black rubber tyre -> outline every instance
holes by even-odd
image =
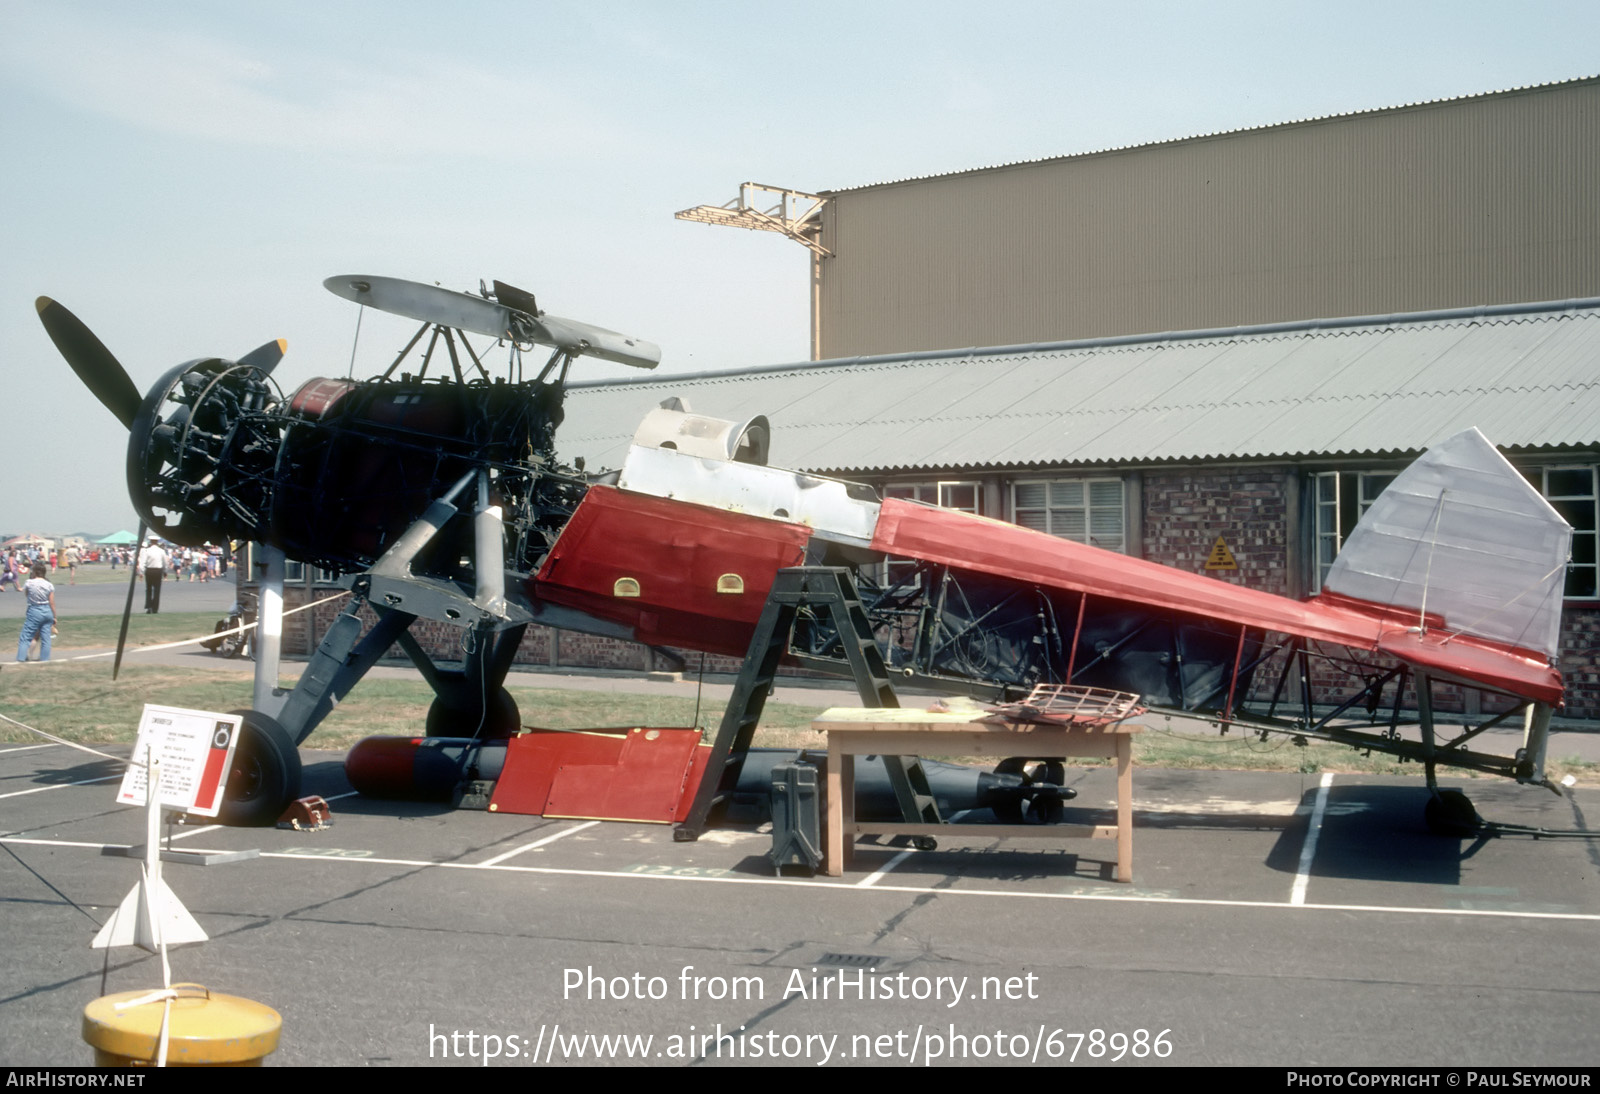
[[[200,645],[210,652],[216,653],[221,650],[225,642],[225,638],[214,638],[202,641]],[[228,622],[224,620],[219,620],[214,627],[214,633],[221,632],[230,629]]]
[[[233,712],[244,717],[218,820],[225,825],[240,827],[261,827],[273,825],[291,801],[301,796],[302,766],[297,747],[284,728],[272,718],[256,711],[243,710]]]
[[[457,737],[487,740],[508,738],[516,735],[521,727],[520,712],[515,701],[505,688],[501,686],[491,698],[487,717],[475,706],[458,706],[446,704],[444,700],[436,697],[430,706],[425,725],[425,735],[429,737]]]
[[[1469,799],[1462,791],[1454,789],[1443,789],[1429,799],[1425,807],[1425,821],[1430,832],[1437,835],[1458,838],[1473,836],[1481,829],[1482,821]]]

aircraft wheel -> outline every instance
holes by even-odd
[[[1425,807],[1425,820],[1429,831],[1437,835],[1459,838],[1475,835],[1480,829],[1483,823],[1468,797],[1460,790],[1444,788],[1430,797]]]
[[[425,734],[429,737],[476,737],[480,739],[501,739],[515,736],[521,727],[520,712],[514,699],[504,687],[500,687],[490,699],[489,710],[485,713],[477,703],[461,706],[446,703],[444,699],[436,697],[430,706],[426,721]]]
[[[911,838],[911,843],[914,848],[921,851],[932,851],[936,850],[938,845],[936,838],[929,836],[915,836]]]
[[[233,712],[244,717],[218,820],[225,825],[240,827],[260,827],[272,825],[290,803],[301,794],[302,766],[297,747],[284,728],[272,718],[251,709]]]

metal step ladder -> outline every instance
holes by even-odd
[[[802,610],[831,624],[846,659],[839,672],[854,678],[864,707],[898,707],[887,668],[848,568],[813,566],[779,570],[757,624],[688,816],[674,830],[675,841],[695,841],[707,826],[707,816],[733,790],[782,658],[790,651],[791,634]],[[938,808],[916,757],[883,757],[905,821],[940,824]],[[811,656],[806,662],[813,667],[821,660]]]

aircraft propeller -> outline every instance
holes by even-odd
[[[126,427],[131,427],[141,403],[139,392],[121,364],[88,327],[66,308],[48,297],[41,296],[36,299],[36,309],[49,337],[83,383]]]
[[[75,373],[90,391],[126,428],[133,429],[144,401],[123,366],[90,329],[68,309],[49,297],[41,296],[36,299],[36,309],[49,337]],[[116,680],[123,657],[138,573],[138,554],[144,550],[147,525],[141,516],[125,606],[118,637],[112,676]],[[255,369],[265,377],[284,356],[286,340],[277,339],[264,344],[239,359],[238,364]]]

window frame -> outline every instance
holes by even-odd
[[[1044,517],[1044,528],[1034,529],[1056,537],[1127,555],[1131,539],[1128,517],[1129,491],[1125,477],[1114,475],[1093,476],[1063,476],[1016,479],[1009,482],[1007,492],[1009,519],[1011,523],[1027,527],[1019,517],[1019,513],[1041,513]],[[1095,514],[1116,511],[1117,521],[1116,545],[1103,541],[1106,534],[1095,530]],[[1066,513],[1081,512],[1083,532],[1081,536],[1056,530],[1056,513]],[[1082,504],[1056,503],[1053,487],[1074,485],[1082,487]],[[1044,505],[1018,505],[1019,488],[1044,486]],[[1095,503],[1093,488],[1097,485],[1116,485],[1118,501],[1113,505]]]
[[[1568,603],[1593,603],[1600,600],[1600,464],[1580,460],[1531,466],[1523,471],[1545,501],[1561,512],[1557,502],[1589,502],[1590,526],[1586,528],[1573,527],[1573,548],[1569,550],[1566,587],[1563,591],[1563,602]],[[1549,483],[1551,472],[1583,472],[1589,475],[1589,493],[1551,495]],[[1574,569],[1591,573],[1587,592],[1568,593],[1573,585]],[[1581,553],[1577,548],[1579,537],[1587,537],[1591,542],[1588,550],[1589,562],[1573,562]],[[1572,523],[1564,511],[1562,517]]]
[[[1323,592],[1325,578],[1348,536],[1388,485],[1399,475],[1401,469],[1334,469],[1309,472],[1307,539],[1309,546],[1309,587],[1312,596]],[[1334,484],[1333,499],[1324,498],[1323,486],[1330,481]],[[1331,542],[1332,553],[1324,564],[1321,548]],[[1379,479],[1385,480],[1379,489],[1368,492],[1369,485]],[[1333,519],[1333,528],[1327,524],[1330,511]],[[1345,528],[1345,520],[1353,515],[1353,519]]]

